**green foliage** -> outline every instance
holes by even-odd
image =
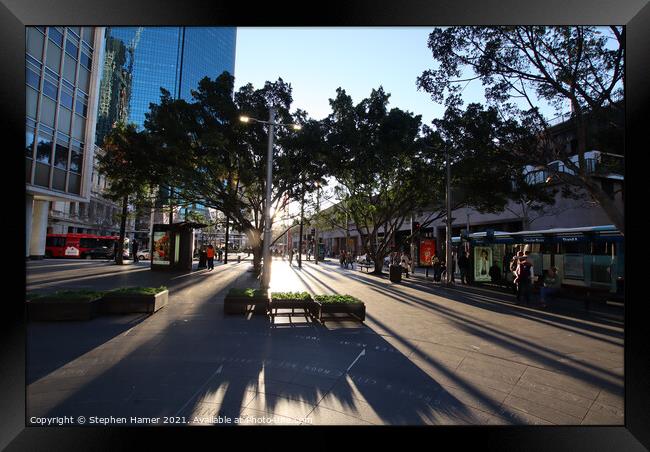
[[[168,289],[165,286],[161,286],[157,288],[149,287],[129,287],[117,289],[108,292],[112,294],[129,295],[155,295]]]
[[[49,294],[28,294],[27,300],[31,302],[37,302],[41,303],[54,302],[84,303],[93,301],[103,297],[106,292],[87,290],[62,290],[64,291],[59,291]]]
[[[296,300],[309,301],[312,299],[311,295],[307,292],[271,292],[271,299],[282,300]]]
[[[314,300],[322,304],[332,304],[336,303],[349,304],[355,304],[362,303],[362,301],[352,296],[348,295],[335,295],[315,295]]]
[[[259,289],[247,288],[241,289],[243,288],[231,288],[226,296],[237,297],[262,298],[266,298],[267,294],[265,290]]]

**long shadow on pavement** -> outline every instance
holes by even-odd
[[[77,387],[72,388],[53,403],[35,400],[30,415],[57,415],[80,416],[171,416],[202,417],[209,423],[218,423],[217,416],[256,418],[275,416],[278,423],[297,423],[307,417],[315,423],[364,423],[412,424],[433,423],[457,424],[516,423],[517,413],[498,413],[499,401],[479,394],[487,409],[472,408],[453,395],[378,334],[365,325],[349,328],[330,329],[308,322],[303,327],[283,328],[271,324],[268,317],[224,317],[222,304],[228,285],[214,293],[196,296],[190,305],[202,315],[184,319],[158,313],[133,329],[133,338],[143,338],[136,347],[126,335],[113,348],[124,351],[118,360]],[[234,278],[237,283],[249,284],[253,279],[245,273]]]

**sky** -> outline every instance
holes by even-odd
[[[427,41],[432,27],[271,27],[259,28],[239,27],[237,32],[235,71],[235,84],[237,88],[250,82],[257,88],[262,87],[265,81],[276,81],[279,77],[292,85],[294,102],[292,109],[300,108],[307,111],[313,119],[322,119],[330,113],[329,99],[334,98],[338,87],[342,87],[352,98],[355,104],[369,96],[372,89],[381,86],[391,94],[389,108],[397,107],[421,115],[423,123],[430,124],[432,119],[443,117],[444,106],[433,102],[427,93],[416,89],[416,79],[424,71],[435,67],[435,63],[427,46]],[[466,102],[484,102],[483,88],[479,80],[470,83],[462,93]]]

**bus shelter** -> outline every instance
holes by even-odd
[[[194,247],[194,229],[199,229],[207,226],[206,224],[187,222],[167,224],[153,224],[153,237],[151,250],[151,270],[192,270]]]
[[[533,263],[535,276],[540,277],[552,266],[557,267],[563,286],[581,287],[611,292],[620,292],[624,274],[624,236],[612,225],[578,228],[561,228],[535,231],[505,232],[488,231],[473,233],[466,238],[454,237],[451,242],[460,250],[468,249],[470,261],[470,277],[474,282],[511,283],[514,277],[509,269],[509,263],[518,251],[530,251],[529,257]],[[498,268],[499,281],[495,281],[496,271],[489,271],[494,267]]]

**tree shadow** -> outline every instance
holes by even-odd
[[[152,316],[110,347],[98,349],[87,358],[100,361],[111,352],[115,359],[89,375],[87,364],[68,363],[63,370],[79,370],[80,382],[65,389],[56,386],[63,380],[49,381],[49,376],[29,386],[27,403],[29,416],[79,416],[126,417],[126,424],[137,425],[130,416],[183,416],[198,423],[220,424],[218,417],[257,419],[275,417],[278,423],[298,423],[310,417],[314,423],[441,424],[470,424],[523,422],[514,411],[503,410],[499,401],[462,381],[458,384],[479,400],[478,406],[470,406],[449,391],[368,326],[361,324],[356,327],[331,329],[312,322],[290,328],[274,328],[267,316],[240,317],[223,315],[223,298],[230,284],[249,284],[252,278],[244,272],[214,293],[202,295],[195,293],[192,303],[200,315],[185,317],[169,310],[164,316]],[[176,290],[174,298],[184,297],[194,288],[188,286]],[[449,379],[461,379],[449,370]],[[110,424],[115,425],[120,421],[113,419]],[[38,341],[48,341],[42,335]]]

